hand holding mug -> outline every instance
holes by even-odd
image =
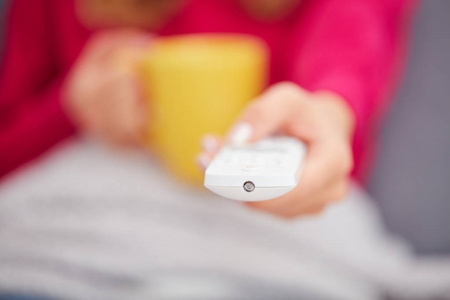
[[[151,36],[144,32],[128,29],[112,29],[92,35],[68,76],[63,89],[63,104],[69,116],[82,132],[99,138],[105,141],[116,144],[135,144],[139,142],[142,134],[146,127],[147,112],[142,90],[140,83],[132,67],[151,40]]]

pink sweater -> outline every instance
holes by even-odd
[[[266,40],[271,52],[270,83],[286,80],[292,81],[309,90],[330,90],[343,96],[353,109],[357,119],[357,128],[354,140],[354,152],[356,164],[355,175],[360,178],[367,174],[373,144],[375,123],[386,106],[389,92],[396,77],[402,57],[405,24],[411,14],[414,0],[304,0],[298,9],[282,20],[274,22],[264,22],[253,19],[244,12],[234,0],[192,0],[180,14],[158,32],[162,35],[199,32],[230,32],[252,34]],[[60,141],[75,133],[76,129],[66,116],[61,106],[60,90],[65,77],[92,32],[81,25],[75,15],[74,2],[67,0],[13,0],[9,11],[0,74],[0,177],[21,165],[35,158]]]

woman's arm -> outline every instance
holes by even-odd
[[[60,102],[60,93],[63,80],[55,61],[55,48],[49,16],[46,7],[50,1],[37,0],[32,1],[16,0],[11,3],[7,17],[4,47],[0,73],[0,177],[24,163],[36,157],[61,140],[74,132],[74,128],[63,112]]]
[[[367,174],[367,166],[363,165],[367,160],[365,156],[370,152],[374,123],[379,115],[387,106],[390,92],[394,85],[403,61],[405,43],[407,36],[406,25],[408,25],[416,0],[316,0],[308,2],[306,12],[295,38],[296,45],[291,56],[294,60],[292,66],[290,79],[301,86],[311,91],[325,90],[333,92],[341,96],[350,106],[356,117],[356,129],[354,143],[355,160],[358,167],[357,177],[361,178]]]

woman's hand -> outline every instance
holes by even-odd
[[[256,141],[273,134],[282,134],[295,137],[306,143],[308,150],[304,163],[304,169],[298,185],[294,190],[279,198],[267,201],[246,203],[251,207],[285,217],[294,217],[306,214],[315,214],[321,212],[327,205],[343,198],[347,193],[349,185],[349,176],[353,166],[353,160],[351,146],[354,128],[354,117],[350,108],[338,95],[328,92],[319,92],[311,93],[292,83],[280,83],[273,86],[257,99],[250,103],[225,139],[223,143],[239,144]],[[220,147],[221,141],[215,136],[206,136],[202,143],[204,152],[199,155],[198,162],[204,168],[208,165],[214,155]]]
[[[135,144],[139,142],[141,134],[145,129],[146,109],[141,88],[133,70],[133,65],[147,45],[151,40],[151,36],[140,31],[119,29],[121,30],[108,30],[94,35],[89,41],[69,74],[63,89],[63,104],[69,116],[82,132],[95,136],[107,142],[123,144]]]

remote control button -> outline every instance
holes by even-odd
[[[246,165],[248,166],[244,166],[242,169],[242,171],[248,172],[260,170],[259,169],[256,165]]]
[[[255,186],[253,182],[249,181],[248,181],[244,183],[243,187],[246,192],[252,192],[255,188]]]

